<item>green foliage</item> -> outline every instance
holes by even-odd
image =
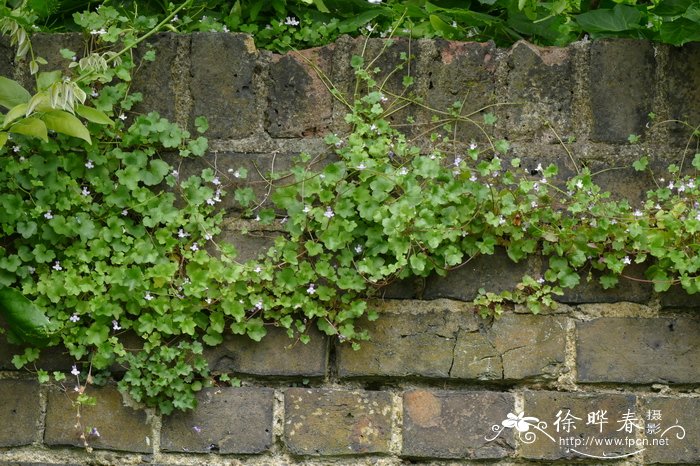
[[[104,31],[103,39],[112,41],[120,35],[115,24],[128,22],[135,31],[147,31],[169,15],[178,6],[186,6],[165,25],[168,29],[180,32],[206,31],[243,32],[253,35],[258,47],[278,51],[305,48],[327,44],[343,34],[432,38],[439,37],[453,40],[494,41],[503,47],[523,38],[542,45],[564,45],[583,38],[625,37],[651,40],[677,45],[700,40],[700,8],[695,0],[656,0],[652,2],[633,0],[603,0],[599,2],[572,0],[541,1],[537,0],[475,0],[466,2],[454,0],[384,0],[378,3],[358,0],[192,0],[173,4],[154,0],[134,2],[113,0],[100,4],[77,0],[69,2],[29,2],[34,8],[31,14],[47,30],[75,30],[76,24],[97,33]],[[12,16],[13,23],[3,26],[20,45],[24,45],[16,28],[27,27],[32,24]]]
[[[251,188],[239,184],[248,175],[244,168],[222,174],[210,168],[187,178],[178,173],[179,157],[198,157],[207,153],[206,118],[195,119],[195,136],[154,112],[137,115],[129,111],[141,97],[128,91],[134,64],[130,49],[156,30],[180,22],[191,24],[192,2],[160,21],[126,14],[112,5],[76,15],[77,23],[91,31],[99,50],[74,63],[70,81],[57,72],[36,72],[37,92],[34,96],[9,79],[0,81],[0,104],[7,108],[0,157],[0,307],[18,341],[63,345],[78,364],[99,376],[116,363],[126,369],[118,386],[135,400],[168,412],[193,408],[197,391],[215,381],[228,382],[228,375],[211,375],[203,357],[204,347],[221,344],[226,334],[240,334],[259,342],[274,325],[305,344],[311,326],[356,348],[369,335],[356,323],[378,318],[366,300],[396,279],[442,275],[480,255],[492,255],[500,248],[516,263],[536,254],[548,259],[541,277],[525,276],[514,289],[497,294],[484,289],[475,301],[483,316],[498,315],[515,302],[536,313],[555,304],[552,296],[595,276],[605,288],[614,287],[631,263],[646,265],[646,278],[660,292],[676,284],[692,294],[699,290],[700,182],[677,166],[669,167],[670,184],[649,192],[641,206],[614,199],[594,183],[594,175],[584,168],[572,179],[559,178],[556,165],[527,167],[509,156],[510,146],[504,139],[466,145],[448,137],[455,123],[477,125],[485,134],[497,117],[489,112],[465,117],[459,102],[434,120],[436,131],[420,147],[389,122],[396,110],[415,101],[386,89],[371,60],[354,56],[351,63],[358,81],[356,96],[336,96],[348,105],[349,134],[326,136],[334,161],[320,168],[301,153],[282,185],[269,194],[274,208],[263,208]],[[242,215],[263,223],[277,222],[284,231],[265,255],[244,263],[236,261],[235,247],[217,241],[224,212],[217,207],[229,190]],[[340,8],[336,1],[309,1],[298,4],[285,1],[236,3],[227,19],[242,15],[252,21],[267,14],[284,15],[291,6],[327,14]],[[404,15],[429,35],[428,25],[446,35],[452,25],[441,14],[462,11],[453,5],[418,2]],[[354,28],[380,18],[392,4],[375,6],[346,2],[354,7]],[[27,348],[12,360],[19,368],[39,358],[39,349]],[[519,14],[538,19],[540,3],[522,1],[517,6]],[[559,16],[578,11],[567,2],[550,4]],[[430,9],[428,23],[414,22],[423,9]],[[619,8],[613,28],[631,15]],[[647,157],[633,164],[640,172],[648,169]],[[81,387],[79,405],[91,402]],[[152,28],[139,37],[137,25]],[[61,54],[70,61],[75,54],[65,49]],[[700,155],[694,156],[692,167],[700,168]],[[39,372],[40,380],[52,380],[48,372]],[[411,76],[406,74],[402,85],[411,87]],[[30,50],[26,38],[16,44]],[[545,25],[555,17],[531,24]],[[123,49],[109,52],[110,44]]]

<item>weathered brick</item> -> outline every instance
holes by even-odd
[[[133,452],[147,453],[152,451],[151,428],[147,421],[146,412],[124,406],[121,394],[113,387],[90,387],[86,393],[98,400],[94,406],[82,406],[80,410],[82,428],[88,433],[95,427],[101,436],[88,435],[87,439],[90,446],[97,449],[119,450]],[[75,393],[53,390],[49,392],[44,441],[48,446],[68,445],[82,447],[81,432],[75,428],[77,409],[71,404]]]
[[[645,447],[644,460],[646,464],[655,463],[669,463],[700,464],[700,419],[697,415],[700,411],[700,398],[689,398],[651,396],[643,398],[639,415],[645,418],[645,436],[648,443]]]
[[[270,67],[270,77],[267,116],[267,131],[273,137],[298,137],[325,133],[331,125],[333,98],[325,83],[313,67],[317,67],[327,76],[332,76],[333,44],[328,46],[280,55],[274,55]]]
[[[30,444],[34,441],[40,418],[39,389],[38,383],[34,381],[16,380],[0,380],[0,421],[0,447],[11,447]]]
[[[49,371],[70,371],[73,360],[69,357],[65,348],[59,347],[51,347],[42,350],[39,358],[36,362],[32,363],[32,367]],[[25,347],[9,344],[6,339],[6,335],[0,335],[0,370],[7,370],[12,371],[17,370],[12,361],[13,356],[23,353]],[[3,327],[3,321],[0,317],[0,327]]]
[[[208,138],[243,138],[248,137],[261,130],[264,111],[258,97],[255,86],[255,73],[258,54],[251,37],[241,34],[215,33],[192,33],[190,87],[193,102],[192,107],[191,122],[198,116],[204,116],[208,119],[209,127],[207,134]]]
[[[177,88],[178,76],[189,76],[189,70],[183,70],[177,59],[179,50],[185,50],[189,52],[191,37],[172,33],[159,33],[148,39],[147,43],[139,46],[135,52],[135,63],[140,63],[138,71],[134,73],[131,89],[132,92],[140,92],[144,99],[134,107],[134,112],[145,113],[156,111],[163,117],[175,122],[177,112],[178,92],[184,92],[189,90]],[[151,62],[142,60],[144,55],[149,49],[156,52],[156,60]]]
[[[556,301],[564,303],[574,304],[587,303],[606,303],[623,302],[646,303],[651,299],[652,293],[652,287],[648,282],[633,280],[622,277],[616,286],[610,289],[604,289],[598,280],[601,275],[598,271],[593,271],[591,280],[587,281],[585,276],[583,276],[580,284],[571,289],[565,289],[563,296],[555,296]],[[632,264],[624,269],[623,275],[630,277],[635,277],[644,278],[644,272],[647,266],[643,264]]]
[[[700,298],[697,294],[691,295],[686,292],[680,285],[674,285],[667,291],[661,294],[661,304],[662,308],[695,308],[700,307]]]
[[[82,57],[85,46],[85,41],[81,33],[38,33],[31,36],[32,45],[35,56],[41,57],[47,60],[47,65],[40,65],[40,71],[50,71],[60,69],[67,73],[70,60],[62,57],[59,50],[63,48],[69,49],[76,53],[77,60]],[[32,84],[34,80],[31,78]]]
[[[391,394],[384,392],[371,392],[359,390],[350,391],[345,390],[291,388],[285,391],[285,411],[284,442],[292,453],[298,455],[342,455],[364,453],[388,453],[391,436],[392,410]]]
[[[619,422],[629,413],[636,413],[636,399],[634,395],[612,394],[576,394],[561,392],[535,392],[525,391],[524,410],[525,416],[536,418],[540,421],[531,421],[532,426],[537,424],[544,433],[534,427],[529,431],[535,440],[531,442],[523,433],[520,434],[522,456],[532,459],[547,460],[585,458],[587,454],[597,457],[621,455],[635,451],[627,449],[626,445],[614,446],[595,445],[594,438],[603,441],[607,439],[614,443],[618,439],[623,442],[625,438],[636,439],[636,431],[629,433],[624,429],[624,423]],[[596,419],[593,414],[589,419],[589,412],[603,414]]]
[[[493,43],[460,42],[437,40],[429,43],[437,49],[436,59],[430,63],[422,64],[427,89],[425,99],[427,106],[439,111],[449,111],[456,100],[463,103],[462,115],[469,115],[495,102],[496,86],[496,48]],[[473,139],[482,140],[484,135],[476,125],[460,121],[454,134],[459,141],[468,142]],[[430,123],[431,112],[422,111],[419,120],[425,123]],[[418,89],[419,96],[424,89]],[[480,116],[472,116],[474,120]]]
[[[475,459],[504,458],[514,453],[515,445],[512,432],[506,431],[493,440],[485,440],[493,437],[492,426],[498,425],[513,410],[514,402],[513,395],[507,393],[489,392],[466,392],[415,390],[403,393],[403,445],[402,456],[412,458],[461,458]]]
[[[267,336],[259,342],[255,342],[245,336],[227,335],[223,343],[207,352],[207,358],[212,369],[219,372],[268,376],[292,376],[321,377],[325,375],[327,366],[327,356],[328,339],[313,327],[309,332],[312,340],[307,344],[303,344],[288,337],[285,330],[280,328],[269,328]]]
[[[14,55],[15,51],[9,44],[9,39],[5,36],[0,39],[0,76],[12,78],[14,73]]]
[[[669,58],[664,81],[670,113],[670,119],[688,122],[693,128],[700,122],[700,43],[689,43],[681,47],[669,47]],[[672,127],[673,140],[678,144],[684,146],[693,130],[684,125],[677,124]]]
[[[232,244],[237,250],[236,260],[241,263],[251,260],[256,260],[261,254],[263,255],[274,245],[275,237],[280,234],[279,232],[267,231],[249,231],[244,234],[241,230],[229,228],[224,228],[215,241],[225,244]]]
[[[272,446],[272,431],[274,392],[271,388],[217,388],[205,389],[197,396],[198,406],[194,411],[180,412],[163,418],[163,424],[161,434],[161,447],[163,451],[178,452],[186,451],[200,453],[217,451],[223,454],[251,454],[265,452]]]
[[[538,47],[522,40],[512,47],[507,60],[509,70],[507,90],[508,94],[508,102],[515,104],[505,107],[503,111],[507,120],[507,129],[509,137],[525,136],[529,139],[537,138],[556,139],[548,125],[552,125],[559,134],[567,134],[572,130],[571,111],[573,92],[573,70],[571,56],[572,48],[550,47],[546,48]]]
[[[362,343],[362,348],[358,351],[354,351],[347,345],[341,345],[338,350],[338,374],[342,377],[373,376],[409,376],[413,375],[436,378],[448,378],[452,368],[458,332],[478,332],[479,322],[472,307],[442,300],[433,302],[403,301],[376,303],[381,317],[375,321],[363,324],[369,331],[371,339]]]
[[[472,306],[443,300],[429,302],[413,301],[398,301],[379,304],[380,319],[364,324],[370,334],[371,340],[362,343],[361,351],[354,351],[346,346],[340,346],[337,354],[338,374],[342,377],[396,377],[417,376],[429,378],[443,378],[489,380],[510,380],[536,377],[549,378],[557,376],[564,370],[565,350],[565,319],[560,317],[539,317],[528,315],[505,315],[490,325],[478,318]]]
[[[664,383],[697,383],[700,364],[700,320],[687,318],[601,318],[590,321],[577,323],[577,366],[578,380],[582,382]]]
[[[654,98],[655,62],[653,45],[647,41],[617,39],[593,41],[590,47],[590,66],[589,83],[593,121],[590,138],[596,141],[615,143],[625,143],[630,134],[643,134],[648,113],[653,111]]]
[[[527,260],[516,263],[511,260],[503,249],[497,249],[494,255],[480,255],[461,267],[448,273],[445,277],[434,275],[427,279],[424,295],[424,299],[448,298],[466,301],[471,301],[477,297],[479,288],[484,288],[488,291],[496,293],[507,290],[512,290],[527,272],[528,268]]]
[[[500,356],[503,370],[502,379],[513,380],[535,377],[553,378],[565,371],[566,319],[561,317],[507,314],[496,320],[489,331],[489,340]],[[475,360],[478,356],[478,352],[471,356]]]

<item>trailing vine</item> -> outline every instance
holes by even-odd
[[[115,364],[125,370],[118,386],[135,400],[165,413],[194,408],[196,392],[214,381],[203,356],[205,346],[218,346],[228,332],[260,340],[271,326],[280,327],[305,344],[312,326],[355,347],[368,336],[357,321],[379,318],[366,301],[395,279],[444,275],[479,255],[493,255],[501,247],[515,263],[537,254],[548,259],[542,276],[525,276],[514,289],[496,296],[485,289],[476,301],[485,316],[501,314],[504,303],[522,303],[535,313],[554,304],[553,295],[575,286],[595,270],[604,288],[615,286],[629,264],[642,264],[657,292],[678,284],[690,294],[698,291],[700,200],[697,172],[687,173],[683,164],[669,167],[669,179],[659,183],[639,206],[614,198],[594,183],[594,175],[584,167],[571,179],[560,179],[556,165],[527,167],[511,156],[508,142],[487,136],[496,116],[480,111],[468,114],[461,101],[441,113],[434,134],[419,146],[389,122],[390,115],[416,100],[403,91],[391,91],[379,77],[373,61],[356,55],[351,64],[358,82],[354,96],[334,95],[347,105],[348,134],[325,137],[337,160],[322,165],[303,153],[270,197],[271,207],[262,207],[251,189],[239,183],[248,176],[244,169],[222,173],[210,168],[185,179],[171,160],[203,156],[207,153],[206,120],[198,117],[194,135],[154,113],[140,115],[130,111],[141,96],[129,90],[133,47],[172,20],[177,10],[141,37],[107,7],[79,20],[103,33],[92,35],[98,49],[69,68],[76,74],[66,81],[59,72],[38,73],[43,61],[33,57],[30,72],[38,78],[34,96],[6,77],[0,84],[5,100],[4,146],[0,152],[0,229],[0,307],[9,324],[8,337],[13,342],[33,345],[12,360],[18,368],[38,360],[40,347],[63,345],[76,363],[71,374],[77,378],[80,397],[86,395],[83,383],[102,378]],[[283,232],[268,251],[253,261],[237,262],[235,246],[217,240],[225,213],[217,207],[228,191],[248,217],[262,224],[276,224]],[[449,136],[457,123],[476,125],[484,134],[484,142],[460,142]],[[71,124],[56,125],[50,115],[59,110]],[[18,25],[14,32],[20,51],[28,47]],[[634,163],[637,170],[648,170],[647,158]],[[692,157],[691,167],[700,170],[700,152]],[[117,43],[128,44],[114,53],[105,48]],[[76,54],[65,49],[62,53],[71,62]],[[38,121],[57,134],[44,134]],[[402,83],[407,90],[412,80],[406,75]],[[50,380],[49,373],[38,371],[42,380]],[[62,374],[51,374],[54,380],[63,382]],[[149,51],[144,59],[158,59]]]

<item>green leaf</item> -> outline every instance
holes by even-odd
[[[15,133],[38,138],[45,142],[48,142],[48,136],[47,127],[44,122],[37,118],[31,117],[20,120],[9,128],[8,132]]]
[[[54,110],[44,114],[42,118],[47,128],[57,132],[82,139],[91,144],[91,140],[89,132],[85,126],[80,121],[77,117],[65,111],[59,110]]]
[[[633,168],[637,171],[645,171],[648,165],[648,159],[645,155],[638,160],[633,163]]]
[[[8,109],[10,109],[22,103],[26,103],[31,99],[31,94],[18,83],[15,81],[2,76],[0,76],[0,105]]]
[[[12,288],[6,287],[0,287],[0,311],[9,325],[14,335],[24,342],[36,346],[45,346],[48,342],[51,334],[50,323],[44,311],[40,309],[36,306],[20,292]]]
[[[39,91],[43,91],[47,89],[54,84],[61,81],[62,74],[60,70],[48,72],[42,72],[37,75],[37,88]]]
[[[639,10],[631,6],[619,4],[612,9],[597,9],[575,16],[576,21],[584,31],[591,33],[621,32],[640,27],[640,21],[642,16]]]
[[[5,116],[3,127],[5,127],[12,122],[18,118],[26,116],[26,112],[29,104],[23,103],[19,104],[8,111],[8,112]]]
[[[685,18],[680,18],[673,21],[664,22],[661,26],[659,31],[661,40],[664,42],[674,45],[679,46],[689,42],[700,41],[700,22],[695,21]]]
[[[89,121],[99,124],[108,125],[114,124],[113,120],[112,120],[103,112],[94,108],[79,104],[75,108],[77,114]]]

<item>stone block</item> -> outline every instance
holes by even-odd
[[[670,113],[670,119],[686,122],[694,127],[700,124],[700,43],[689,43],[681,47],[669,47],[669,56],[664,81]],[[672,141],[681,146],[685,146],[692,131],[686,126],[678,124],[671,127],[672,131]]]
[[[10,44],[8,37],[4,36],[0,39],[0,76],[8,77],[9,78],[13,78],[14,72],[14,62],[15,50]]]
[[[188,452],[199,453],[218,452],[224,454],[252,454],[265,452],[272,446],[272,432],[274,392],[271,388],[215,388],[205,389],[197,395],[198,405],[194,411],[180,412],[163,418],[161,434],[161,450],[171,452]]]
[[[70,371],[73,361],[69,356],[64,347],[52,347],[41,350],[39,359],[30,366],[49,371],[61,371],[66,372]],[[13,356],[23,353],[24,347],[8,343],[5,335],[0,335],[0,370],[13,371],[17,370],[12,361]],[[5,323],[0,317],[0,328]]]
[[[489,330],[489,341],[500,357],[502,366],[502,378],[506,380],[515,380],[535,377],[550,378],[555,378],[564,371],[566,336],[566,319],[562,317],[506,314],[497,319]],[[494,357],[489,354],[489,358]],[[476,358],[476,354],[471,357]]]
[[[0,421],[0,447],[13,447],[30,444],[35,440],[40,421],[39,386],[36,381],[20,380],[0,380]]]
[[[237,253],[236,260],[239,262],[246,262],[250,260],[256,260],[262,253],[263,255],[274,245],[275,237],[280,233],[269,231],[249,231],[245,234],[239,230],[235,229],[224,228],[216,240],[218,242],[232,244],[236,249]]]
[[[60,49],[65,48],[75,52],[78,60],[84,56],[85,42],[83,35],[79,33],[38,33],[31,36],[32,47],[34,51],[35,56],[44,58],[49,62],[45,65],[40,65],[39,71],[46,71],[61,70],[68,73],[68,67],[71,61],[61,56]]]
[[[357,352],[346,346],[340,346],[337,353],[338,375],[342,377],[403,377],[416,376],[430,378],[485,380],[516,380],[528,378],[552,378],[564,371],[566,320],[560,317],[540,317],[529,315],[505,315],[490,325],[476,316],[473,307],[444,300],[430,302],[412,301],[386,302],[379,307],[380,318],[363,326],[368,329],[371,339],[362,343],[362,348]]]
[[[572,48],[550,47],[545,48],[536,46],[521,40],[513,46],[507,59],[508,71],[507,102],[512,103],[502,109],[507,121],[507,133],[509,137],[524,137],[531,139],[556,140],[552,131],[548,125],[554,127],[559,134],[569,134],[573,128],[571,112],[574,88],[574,73],[571,56]]]
[[[598,280],[601,275],[598,271],[594,271],[589,282],[584,275],[581,282],[573,288],[564,289],[564,294],[561,296],[554,296],[556,301],[569,304],[596,303],[608,303],[623,302],[646,303],[651,299],[653,290],[651,285],[642,281],[631,280],[621,276],[618,284],[614,288],[608,289],[604,289]],[[644,272],[647,267],[645,264],[633,264],[623,269],[623,275],[631,277],[637,277],[644,280]]]
[[[370,341],[362,342],[360,351],[355,351],[347,345],[341,345],[337,351],[338,373],[340,377],[418,376],[430,378],[449,378],[452,370],[455,346],[459,332],[478,332],[479,322],[472,307],[442,300],[433,302],[411,301],[400,301],[372,304],[381,316],[376,321],[363,323],[363,328],[369,329]]]
[[[184,86],[178,89],[179,76],[189,76],[189,69],[182,69],[183,65],[178,59],[178,51],[182,50],[189,54],[191,36],[180,35],[173,33],[160,33],[153,36],[135,50],[134,62],[141,65],[134,74],[131,88],[131,92],[140,92],[143,96],[142,102],[138,103],[133,110],[138,113],[158,112],[161,116],[172,121],[176,121],[178,100],[183,98],[177,94],[190,91]],[[151,62],[143,60],[144,55],[149,49],[156,52],[156,60]]]
[[[700,296],[697,294],[692,295],[687,293],[680,285],[674,285],[667,291],[661,294],[661,304],[662,308],[700,308]]]
[[[616,318],[612,317],[577,323],[577,365],[578,381],[586,383],[611,382],[640,384],[663,383],[698,383],[700,368],[700,320],[687,318]]]
[[[332,117],[333,97],[315,68],[316,67],[328,77],[332,75],[333,45],[285,54],[273,56],[269,71],[270,77],[266,129],[273,138],[301,137],[326,133],[331,124]]]
[[[84,406],[80,409],[82,432],[75,427],[77,410],[72,404],[75,395],[73,391],[64,392],[56,389],[49,391],[46,420],[44,443],[50,446],[68,445],[82,448],[83,443],[79,436],[83,433],[89,434],[93,428],[97,429],[99,436],[87,435],[87,440],[90,446],[97,449],[103,449],[142,453],[152,453],[152,432],[145,411],[137,410],[124,405],[121,394],[112,386],[98,388],[90,386],[85,394],[96,397],[96,404],[92,406]]]
[[[590,138],[595,141],[614,143],[626,143],[630,134],[641,135],[644,131],[648,113],[654,110],[655,69],[654,46],[651,42],[627,39],[592,41],[590,48],[590,66],[589,83],[593,121]]]
[[[368,453],[389,453],[392,418],[392,404],[391,395],[386,392],[373,392],[358,390],[346,390],[290,388],[285,391],[285,411],[284,442],[293,455],[346,455]]]
[[[474,258],[463,266],[450,272],[444,277],[433,275],[427,279],[424,294],[425,299],[447,298],[465,301],[473,301],[478,295],[478,289],[483,288],[487,291],[496,293],[514,288],[528,271],[528,264],[526,260],[516,263],[509,258],[505,250],[498,248],[494,255],[481,255]]]
[[[256,73],[258,54],[251,37],[243,34],[213,33],[192,33],[191,42],[190,90],[192,98],[191,123],[198,116],[204,116],[208,119],[209,127],[207,134],[208,138],[232,139],[248,137],[262,130],[262,119],[265,112],[256,89]]]
[[[235,335],[226,335],[224,342],[220,345],[207,351],[207,357],[211,369],[217,372],[266,376],[289,376],[322,377],[326,374],[328,354],[328,338],[316,329],[312,327],[309,332],[311,339],[307,345],[289,338],[285,329],[270,327],[266,336],[259,342],[255,342],[245,336]]]
[[[615,442],[623,442],[627,439],[635,440],[638,429],[628,424],[632,431],[627,432],[624,419],[634,419],[640,414],[636,410],[636,399],[634,395],[614,394],[576,394],[561,392],[536,392],[526,391],[524,398],[524,414],[528,417],[535,417],[539,421],[529,421],[533,426],[537,425],[541,430],[532,427],[527,434],[520,433],[521,455],[526,458],[539,460],[584,459],[591,456],[598,458],[622,455],[634,452],[637,448],[629,447],[625,444],[616,446]],[[596,439],[604,444],[598,446]],[[639,425],[639,421],[633,421],[634,425]],[[604,445],[608,441],[613,445]]]
[[[505,431],[494,440],[488,441],[493,435],[492,426],[497,425],[513,410],[514,402],[513,394],[481,391],[473,392],[461,392],[419,389],[405,392],[403,396],[403,448],[401,456],[411,458],[431,458],[488,459],[503,458],[513,454],[515,449],[515,442],[511,431]]]
[[[645,436],[648,443],[645,448],[644,459],[645,464],[657,463],[670,464],[678,463],[687,464],[700,464],[700,420],[697,415],[700,411],[700,398],[687,398],[654,396],[642,397],[640,414],[645,420]]]
[[[423,48],[437,48],[432,62],[421,64],[426,90],[425,102],[429,108],[444,112],[450,110],[455,101],[463,102],[462,116],[469,116],[481,124],[481,115],[475,112],[496,102],[496,46],[491,42],[485,43],[436,40],[424,43]],[[475,124],[463,121],[457,123],[456,132],[449,136],[455,135],[458,141],[468,143],[472,140],[483,141],[483,133]],[[418,120],[424,123],[431,123],[432,112],[421,111]],[[490,109],[486,111],[497,114],[498,110]],[[425,131],[424,127],[419,132]]]

